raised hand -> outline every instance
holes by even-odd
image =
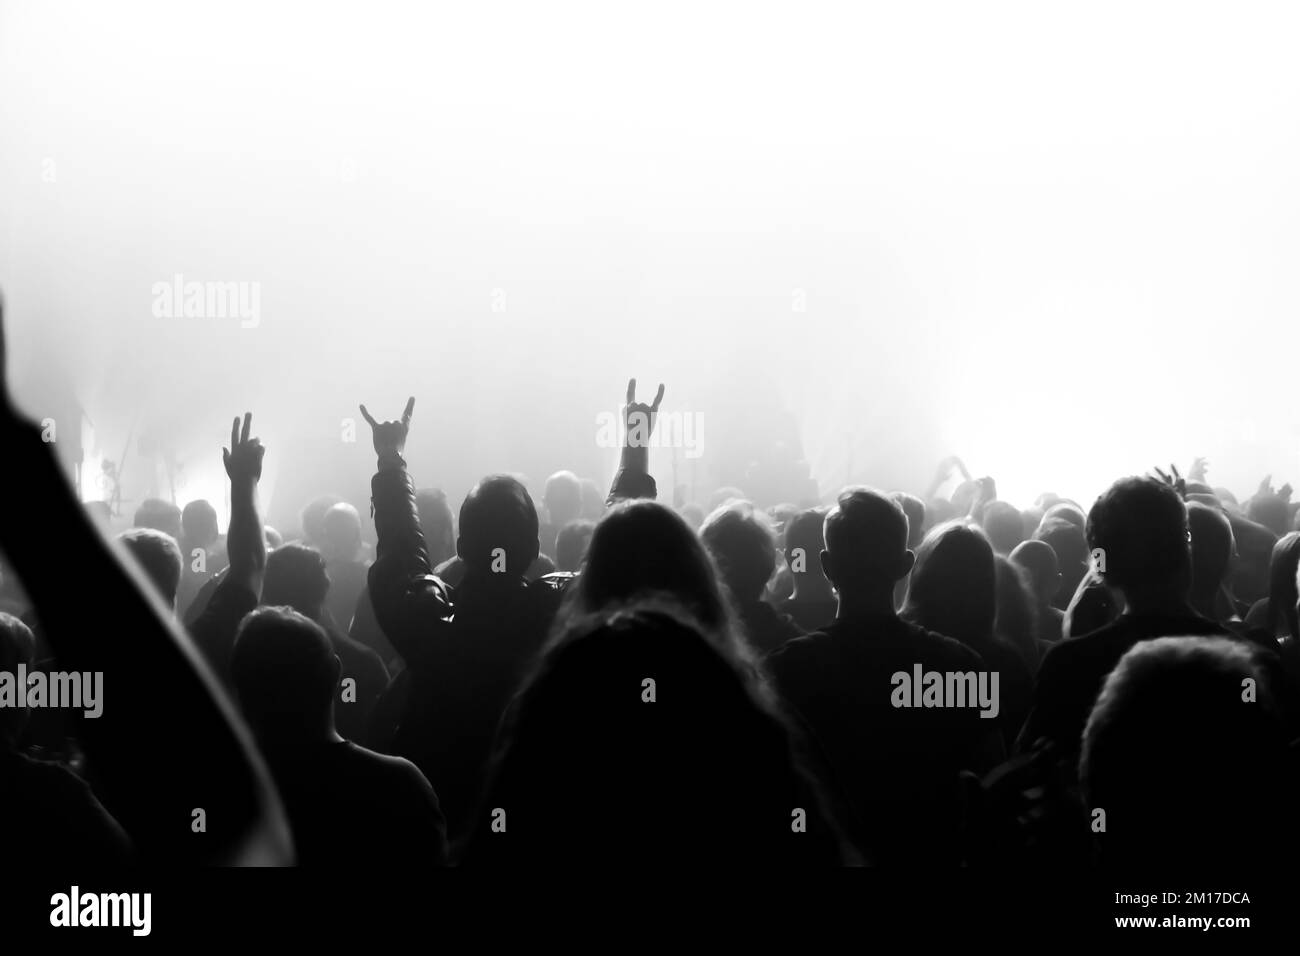
[[[1270,474],[1265,476],[1258,487],[1256,493],[1256,497],[1278,497],[1285,501],[1289,502],[1293,491],[1292,486],[1288,483],[1284,485],[1279,489],[1272,488],[1272,475]]]
[[[1192,464],[1187,477],[1187,480],[1192,482],[1205,483],[1208,467],[1207,459],[1203,457],[1197,457]]]
[[[401,457],[409,431],[409,427],[415,404],[415,397],[410,397],[400,420],[396,421],[378,422],[372,417],[363,404],[359,406],[361,413],[371,428],[374,449],[379,458],[392,457]]]
[[[1153,468],[1158,479],[1171,487],[1185,500],[1187,494],[1186,481],[1180,474],[1176,466],[1171,463],[1170,467],[1172,474],[1167,473],[1158,468]]]
[[[251,411],[244,415],[242,426],[238,417],[233,420],[229,450],[223,447],[223,462],[228,476],[233,484],[243,482],[255,484],[260,480],[265,449],[258,438],[250,438],[251,420]]]
[[[644,448],[648,447],[665,389],[663,383],[659,384],[653,404],[649,405],[635,402],[636,379],[632,378],[628,382],[626,396],[626,404],[624,408],[624,423],[626,431],[626,443],[628,447]]]
[[[251,438],[251,413],[245,413],[242,421],[237,417],[233,419],[229,449],[223,448],[223,460],[231,488],[231,512],[227,535],[227,549],[230,560],[229,579],[238,582],[255,596],[260,594],[266,555],[263,527],[256,503],[258,483],[261,477],[265,449],[258,438]]]

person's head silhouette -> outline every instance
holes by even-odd
[[[581,482],[573,472],[565,470],[554,473],[546,480],[543,498],[549,524],[557,529],[581,516],[583,503]]]
[[[573,621],[547,650],[504,720],[483,819],[496,807],[508,814],[508,840],[502,841],[484,825],[471,855],[505,853],[510,859],[546,863],[562,860],[590,864],[625,860],[734,863],[749,860],[785,860],[803,844],[789,842],[791,787],[799,777],[783,725],[752,686],[745,665],[715,643],[681,605],[652,599]]]
[[[1286,846],[1293,806],[1284,768],[1288,756],[1285,737],[1275,716],[1270,686],[1247,644],[1219,638],[1167,637],[1138,643],[1122,659],[1106,681],[1085,728],[1078,772],[1089,808],[1104,810],[1105,827],[1098,837],[1103,859],[1116,865],[1209,866],[1214,873],[1224,864],[1247,865],[1264,863]]]
[[[852,616],[859,613],[893,613],[893,590],[896,582],[912,571],[914,555],[908,548],[908,521],[902,507],[890,496],[866,488],[852,488],[842,492],[826,517],[823,528],[825,547],[821,557],[824,573],[840,595],[840,616]]]
[[[996,614],[996,572],[993,549],[987,538],[979,529],[960,522],[952,522],[933,528],[922,542],[911,577],[903,615],[926,628],[973,645],[988,641],[993,637]]]
[[[182,512],[176,505],[161,499],[150,498],[143,501],[133,516],[133,524],[134,528],[148,528],[163,532],[174,539],[179,539],[182,533],[181,524]]]
[[[323,495],[315,498],[304,507],[300,515],[300,521],[303,542],[310,546],[319,547],[325,539],[324,521],[326,513],[335,505],[343,500],[336,495]]]
[[[696,534],[674,510],[651,500],[623,501],[608,512],[597,525],[589,546],[583,572],[568,594],[566,620],[616,606],[643,595],[656,594],[669,595],[701,623],[711,638],[732,650],[740,648],[731,605],[722,588],[720,578],[713,561]]]
[[[926,528],[927,508],[921,498],[905,492],[894,492],[891,496],[902,508],[908,520],[908,549],[916,550],[924,536]]]
[[[1037,605],[1046,608],[1060,587],[1061,577],[1056,553],[1047,542],[1039,540],[1024,541],[1014,549],[1010,555],[1011,561],[1027,573],[1034,593]]]
[[[325,559],[316,549],[298,544],[287,544],[273,551],[267,558],[261,600],[264,605],[289,607],[314,621],[319,619],[330,585]]]
[[[231,676],[242,711],[262,741],[292,741],[302,739],[327,739],[334,733],[333,700],[342,667],[324,630],[315,622],[291,608],[267,606],[253,611],[241,622],[232,651]]]
[[[1088,545],[1103,559],[1096,563],[1104,584],[1123,592],[1130,610],[1156,609],[1173,611],[1186,608],[1191,581],[1190,537],[1186,506],[1175,490],[1166,483],[1147,477],[1132,477],[1118,480],[1098,499],[1089,512],[1087,523]]]
[[[539,554],[539,521],[535,505],[525,486],[513,476],[499,474],[486,477],[469,492],[460,509],[457,553],[465,565],[465,582],[483,583],[488,582],[517,583],[523,580],[526,571]]]
[[[1216,607],[1235,556],[1235,544],[1230,524],[1220,510],[1200,502],[1190,502],[1186,505],[1191,544],[1191,586],[1190,595],[1193,606],[1201,613],[1212,618],[1219,618]]]
[[[1023,517],[1017,508],[1005,501],[995,501],[988,504],[983,513],[981,526],[997,554],[1009,555],[1014,548],[1024,540],[1025,536]]]
[[[705,521],[700,530],[700,538],[715,561],[727,587],[738,602],[747,603],[760,600],[764,590],[775,569],[775,553],[776,541],[769,520],[747,502],[733,502],[714,511]]]
[[[182,511],[181,516],[182,538],[188,547],[207,548],[214,544],[219,537],[218,518],[215,509],[207,500],[199,499],[187,504]]]
[[[319,546],[329,561],[350,562],[358,559],[362,546],[362,526],[360,516],[356,508],[345,502],[340,502],[327,509],[322,521],[322,539]]]
[[[150,528],[135,527],[121,533],[118,538],[149,579],[168,608],[174,609],[183,568],[183,558],[177,541],[166,533]]]
[[[1270,635],[1274,637],[1289,637],[1293,640],[1300,640],[1300,621],[1296,612],[1298,597],[1297,574],[1300,569],[1300,532],[1291,532],[1278,540],[1272,551],[1270,562],[1270,576],[1268,618]]]

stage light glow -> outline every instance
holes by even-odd
[[[1020,505],[1047,489],[1089,500],[1113,476],[1207,455],[1213,481],[1245,492],[1266,472],[1300,478],[1290,383],[1254,370],[1245,348],[1287,357],[1296,347],[1300,91],[1285,7],[1237,9],[1231,19],[1188,4],[1103,3],[1072,11],[1033,4],[800,5],[798,17],[731,5],[659,5],[634,21],[599,4],[274,5],[236,2],[203,12],[170,4],[6,4],[0,13],[0,261],[23,400],[40,405],[45,356],[57,355],[97,427],[98,455],[115,459],[138,415],[157,431],[222,439],[221,420],[248,407],[275,423],[307,472],[346,471],[348,488],[319,487],[311,475],[284,476],[281,524],[313,493],[338,490],[364,502],[369,461],[336,437],[359,401],[397,411],[409,392],[419,395],[413,467],[457,496],[481,473],[508,468],[539,480],[562,466],[605,480],[614,462],[588,424],[618,402],[627,377],[667,385],[667,403],[711,422],[700,486],[723,478],[719,457],[742,426],[756,392],[765,416],[784,409],[801,423],[806,455],[824,492],[850,478],[919,489],[940,456],[957,452]],[[179,273],[199,281],[260,283],[262,319],[255,329],[216,317],[158,319],[151,311],[151,288]],[[196,493],[217,493],[211,446],[183,453]],[[222,408],[233,387],[242,407]]]

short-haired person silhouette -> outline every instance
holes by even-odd
[[[405,759],[377,754],[342,738],[334,721],[341,666],[330,639],[320,624],[287,607],[263,607],[250,614],[241,624],[231,658],[232,679],[242,711],[254,731],[288,813],[299,864],[318,867],[359,867],[362,873],[385,867],[415,868],[441,865],[446,859],[445,825],[434,790],[417,768]]]
[[[1187,510],[1179,494],[1167,483],[1148,477],[1130,477],[1115,482],[1094,504],[1088,516],[1088,544],[1105,555],[1105,570],[1098,572],[1106,585],[1122,593],[1127,609],[1117,620],[1091,633],[1064,640],[1047,652],[1038,675],[1033,707],[1019,738],[1019,747],[1030,748],[1043,738],[1055,744],[1065,756],[1077,754],[1084,727],[1105,678],[1132,647],[1143,641],[1169,635],[1222,635],[1223,626],[1198,614],[1190,604],[1191,562]]]
[[[1087,806],[1105,812],[1105,828],[1094,836],[1103,862],[1121,872],[1245,873],[1266,871],[1295,854],[1296,838],[1294,757],[1274,710],[1269,682],[1248,644],[1223,639],[1173,636],[1138,642],[1120,660],[1106,680],[1083,731],[1079,775]]]
[[[981,718],[977,708],[916,708],[895,706],[896,675],[915,672],[974,673],[986,669],[979,655],[956,641],[900,619],[892,604],[895,582],[910,571],[915,556],[907,549],[908,523],[900,506],[886,495],[857,487],[844,491],[825,519],[823,569],[839,595],[838,617],[825,630],[789,641],[767,658],[766,664],[782,700],[801,721],[824,762],[823,773],[848,810],[843,821],[865,853],[886,866],[928,866],[959,861],[960,771],[988,771],[1003,754],[994,720]]]
[[[324,519],[327,513],[333,506],[342,502],[342,498],[332,494],[325,494],[312,499],[302,510],[300,514],[301,542],[312,547],[320,547],[324,541],[325,537]]]
[[[731,486],[725,486],[715,490],[709,497],[706,515],[731,502],[747,500],[744,491],[737,487]]]
[[[199,499],[186,504],[181,514],[181,537],[178,542],[183,561],[181,581],[177,593],[176,606],[179,614],[184,615],[201,588],[227,564],[222,550],[216,510],[206,499]]]
[[[332,652],[340,658],[342,679],[353,684],[334,706],[334,717],[340,733],[349,740],[364,744],[369,741],[369,723],[372,712],[389,683],[389,673],[377,652],[353,640],[338,629],[326,611],[329,593],[333,586],[326,560],[317,549],[299,544],[287,544],[268,555],[260,604],[271,606],[289,607],[322,626],[331,643]]]
[[[136,527],[122,532],[117,538],[144,572],[168,609],[176,611],[178,589],[182,575],[183,558],[176,540],[168,534],[151,528]]]
[[[1059,519],[1064,520],[1076,526],[1083,532],[1086,528],[1087,516],[1081,507],[1071,501],[1062,499],[1055,502],[1044,511],[1043,520]]]
[[[546,481],[543,496],[546,519],[540,526],[540,550],[552,559],[556,559],[556,543],[559,532],[566,524],[581,517],[583,506],[581,482],[573,472],[565,470],[554,473]]]
[[[162,532],[175,540],[181,538],[181,510],[175,504],[156,498],[149,498],[144,500],[134,514],[133,523],[134,528],[150,528]]]
[[[1010,560],[1027,574],[1036,607],[1037,633],[1040,644],[1040,656],[1047,651],[1045,646],[1061,639],[1063,612],[1052,605],[1052,600],[1060,585],[1061,577],[1055,552],[1045,541],[1029,540],[1018,545],[1010,555]]]
[[[1007,555],[1025,539],[1024,522],[1020,511],[1006,501],[993,501],[985,507],[981,522],[981,527],[997,554]]]
[[[839,865],[849,856],[809,777],[800,771],[781,720],[751,685],[747,668],[704,634],[683,608],[652,599],[571,622],[547,652],[510,709],[504,724],[492,779],[465,865],[604,866],[758,865],[763,866]]]
[[[780,613],[764,599],[764,592],[775,571],[776,557],[776,539],[768,518],[754,509],[751,503],[741,501],[720,507],[706,519],[700,530],[700,538],[713,558],[738,614],[745,638],[760,656],[802,632],[794,622]]]
[[[186,504],[181,513],[182,540],[188,545],[205,548],[210,547],[218,541],[220,535],[216,510],[206,499],[197,499]]]
[[[1090,554],[1083,526],[1053,514],[1050,508],[1032,537],[1051,546],[1057,557],[1060,585],[1053,599],[1053,606],[1065,612],[1089,570]]]
[[[368,568],[360,515],[356,508],[346,502],[339,502],[326,511],[322,521],[322,539],[316,547],[326,562],[330,584],[324,609],[333,628],[345,633],[349,630],[356,605],[365,583]]]

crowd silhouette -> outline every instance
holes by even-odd
[[[419,440],[414,397],[394,421],[362,411],[376,455],[370,502],[309,501],[292,536],[265,527],[257,506],[264,450],[248,413],[234,420],[224,454],[231,514],[223,535],[210,502],[145,502],[128,531],[106,538],[104,508],[78,502],[40,430],[0,393],[4,500],[20,503],[0,526],[5,567],[0,618],[0,672],[103,673],[103,715],[0,703],[0,796],[17,860],[38,852],[75,862],[429,867],[567,863],[931,867],[1262,866],[1295,852],[1300,668],[1297,504],[1267,479],[1245,501],[1207,483],[1208,464],[1119,478],[1088,508],[1048,493],[1024,507],[999,499],[996,482],[948,458],[924,495],[854,486],[761,509],[738,488],[719,488],[704,502],[660,503],[646,445],[666,390],[638,403],[633,379],[625,394],[626,443],[608,496],[569,470],[551,475],[539,501],[511,474],[484,476],[454,513],[446,495],[407,470],[406,443]],[[953,700],[965,677],[993,698]],[[358,507],[370,506],[377,535],[371,550]]]

